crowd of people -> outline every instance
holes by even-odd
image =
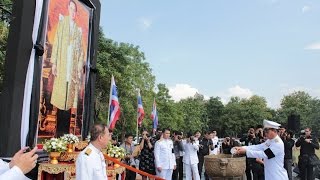
[[[202,136],[200,131],[184,134],[183,132],[175,131],[166,128],[151,136],[147,130],[142,131],[140,140],[138,146],[133,143],[134,136],[131,134],[125,134],[125,140],[122,144],[118,144],[109,132],[107,126],[101,123],[95,123],[91,129],[90,133],[91,137],[89,145],[79,155],[76,161],[76,179],[95,179],[99,180],[106,179],[106,163],[101,150],[106,147],[109,141],[125,149],[126,155],[124,162],[128,165],[141,170],[150,174],[159,176],[167,180],[183,180],[185,171],[185,179],[190,180],[200,180],[202,175],[206,180],[209,179],[205,171],[203,174],[204,158],[206,155],[222,153],[227,154],[242,154],[246,156],[246,168],[245,175],[248,180],[260,180],[267,179],[292,180],[293,150],[294,146],[300,148],[300,153],[298,165],[300,180],[311,180],[315,179],[315,169],[319,164],[319,160],[315,152],[319,147],[318,139],[311,135],[311,128],[305,128],[298,138],[293,139],[293,132],[287,131],[277,123],[265,120],[263,126],[251,127],[245,135],[239,139],[227,136],[220,143],[216,131],[207,131]],[[34,168],[37,162],[36,148],[29,151],[24,148],[15,154],[10,163],[0,160],[0,179],[5,177],[9,180],[14,179],[26,179],[24,175]],[[125,178],[129,180],[136,179],[136,173],[127,169]],[[141,179],[148,179],[145,175]]]

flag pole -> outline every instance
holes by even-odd
[[[156,134],[156,129],[154,127],[154,122],[153,121],[155,120],[153,117],[152,126],[152,132],[154,137]],[[153,111],[155,110],[153,109],[155,104],[155,96],[154,99],[152,111]],[[152,112],[152,113],[153,113],[154,112]]]
[[[139,114],[139,110],[138,112],[139,108],[138,105],[139,107],[139,101],[140,89],[137,89],[138,94],[137,95],[137,109],[136,113],[137,111],[136,125],[136,137],[137,143],[139,143],[139,139],[138,126]]]
[[[110,120],[110,108],[112,96],[112,85],[114,84],[112,84],[114,80],[114,76],[112,75],[111,79],[110,90],[109,101],[108,110],[107,123],[109,128]]]

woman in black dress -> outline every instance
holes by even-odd
[[[140,146],[141,152],[139,158],[140,158],[139,169],[150,174],[155,175],[156,175],[155,169],[154,156],[154,151],[155,139],[151,138],[147,130],[143,130],[142,134],[142,138],[140,142]],[[142,176],[142,180],[146,180],[147,178],[146,176]]]

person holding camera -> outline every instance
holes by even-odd
[[[140,146],[141,152],[139,158],[140,162],[139,165],[139,169],[150,174],[154,175],[156,174],[155,170],[154,155],[154,151],[155,139],[150,137],[148,132],[147,130],[143,130],[142,134],[142,138],[140,142]],[[147,178],[146,176],[142,176],[142,180],[146,180]]]
[[[237,144],[237,142],[233,139],[229,137],[231,136],[226,136],[224,139],[223,144],[222,142],[222,146],[223,154],[231,154],[231,149],[236,146],[239,146],[239,144]]]
[[[254,180],[258,179],[262,179],[258,177],[264,176],[263,175],[263,166],[261,163],[260,159],[254,158],[248,158],[247,156],[246,161],[246,176],[248,180],[250,180],[253,178]],[[256,132],[254,128],[252,127],[250,128],[249,129],[247,135],[241,138],[240,141],[240,142],[244,142],[245,146],[248,146],[260,144],[260,138],[256,137]],[[263,135],[262,136],[263,138]]]
[[[211,151],[215,148],[214,147],[212,140],[212,133],[211,131],[207,131],[205,134],[204,138],[200,139],[198,139],[199,143],[199,148],[198,157],[199,161],[198,165],[198,169],[200,177],[201,178],[202,171],[204,162],[204,156],[209,155],[210,151]],[[205,179],[208,179],[208,177],[206,173],[204,173],[205,177]],[[195,138],[196,140],[196,137]]]
[[[199,149],[199,141],[196,141],[194,135],[193,137],[191,133],[188,133],[186,141],[187,142],[183,144],[184,152],[183,164],[184,164],[186,175],[186,180],[200,180],[200,176],[198,170],[198,164],[199,162],[197,152]]]
[[[293,137],[293,133],[292,131],[288,131],[283,133],[283,137],[282,139],[284,143],[285,156],[284,157],[284,167],[287,171],[288,176],[289,180],[291,180],[293,179],[292,174],[292,162],[293,164],[292,155],[292,149],[295,143],[295,141],[291,138]]]
[[[300,173],[299,175],[301,179],[302,180],[311,180],[315,179],[313,170],[314,166],[318,165],[319,161],[319,160],[315,153],[315,149],[319,149],[319,146],[318,139],[312,136],[311,133],[311,128],[307,127],[309,128],[305,128],[305,131],[296,142],[296,147],[301,147],[300,150],[299,160],[298,165]]]
[[[125,135],[125,141],[124,143],[119,146],[123,148],[124,148],[126,152],[125,160],[126,164],[131,165],[129,166],[135,167],[137,166],[136,159],[136,158],[133,153],[134,151],[135,153],[135,148],[136,148],[133,143],[133,135],[129,133]],[[136,173],[132,171],[128,170],[126,170],[126,180],[135,180],[136,178]]]
[[[155,143],[154,155],[155,157],[156,172],[158,176],[167,180],[171,180],[172,178],[172,174],[174,169],[176,169],[176,161],[173,146],[173,142],[170,137],[170,129],[166,128],[162,131],[162,138]]]
[[[182,163],[183,158],[183,154],[182,153],[180,153],[184,151],[183,146],[182,137],[182,133],[178,131],[175,131],[173,136],[173,140],[174,152],[176,160],[176,168],[173,172],[172,177],[172,179],[177,180],[183,180],[183,161]]]

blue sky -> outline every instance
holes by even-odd
[[[165,83],[168,87],[172,96],[176,100],[190,96],[197,92],[206,96],[220,96],[225,103],[232,96],[249,97],[254,94],[266,97],[269,106],[275,108],[279,107],[280,100],[283,96],[296,90],[303,90],[315,97],[320,96],[320,85],[319,81],[320,73],[320,0],[204,0],[200,1],[184,0],[163,0],[159,1],[143,0],[101,0],[102,10],[100,23],[107,37],[120,42],[125,42],[140,46],[152,68],[158,83]]]

